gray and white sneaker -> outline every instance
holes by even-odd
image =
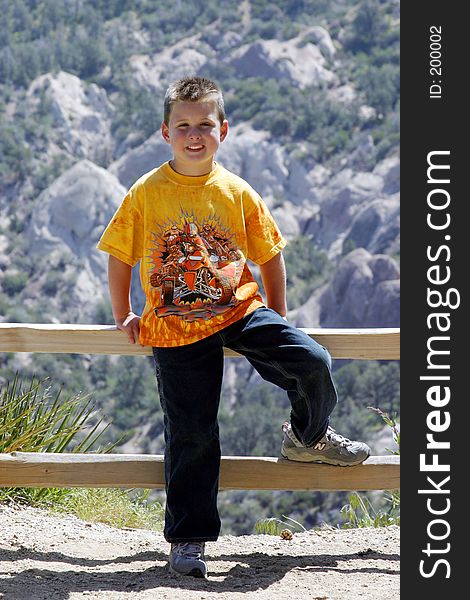
[[[205,542],[185,542],[181,543],[172,543],[171,546],[169,561],[170,570],[175,573],[201,578],[207,578],[207,566],[204,555],[205,546]]]
[[[317,462],[340,466],[350,466],[359,464],[366,460],[370,454],[370,449],[368,445],[362,442],[352,441],[339,434],[332,428],[328,427],[326,434],[311,447],[304,446],[297,438],[292,430],[290,423],[285,422],[282,428],[284,436],[281,448],[281,453],[282,457],[290,460],[302,462]]]

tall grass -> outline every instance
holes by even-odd
[[[159,531],[163,530],[164,509],[158,501],[153,501],[149,498],[150,490],[130,490],[114,488],[75,488],[60,501],[52,507],[53,512],[72,514],[85,521],[104,523],[116,528],[141,528]]]
[[[73,452],[87,452],[94,448],[99,452],[109,452],[115,444],[108,444],[102,448],[98,446],[100,438],[110,424],[102,425],[104,418],[99,416],[90,396],[79,393],[64,397],[62,388],[54,391],[50,379],[38,380],[34,377],[27,383],[22,382],[17,373],[12,382],[6,382],[0,389],[0,452],[9,453],[17,451],[28,452],[48,452],[52,453]],[[0,492],[0,501],[12,501],[32,504],[57,502],[70,492],[66,489],[52,488],[2,488]]]
[[[340,509],[340,513],[344,521],[342,528],[379,527],[393,525],[400,525],[400,490],[389,490],[385,492],[384,499],[388,506],[386,510],[380,509],[376,511],[369,498],[360,496],[356,491],[348,497],[348,503]],[[394,442],[397,446],[397,450],[393,450],[387,449],[391,454],[400,455],[400,433],[398,424],[395,416],[391,416],[377,408],[371,407],[367,407],[371,410],[377,413],[387,425],[391,428]]]
[[[101,437],[111,423],[104,424],[104,416],[100,416],[90,396],[79,393],[64,397],[62,388],[54,391],[50,379],[38,380],[33,377],[27,384],[22,383],[18,374],[0,388],[0,453],[9,453],[18,451],[25,452],[61,453],[65,452],[80,453],[92,452],[108,454],[119,442],[100,445]],[[138,492],[114,489],[22,488],[0,488],[0,502],[19,503],[50,508],[58,511],[71,513],[86,520],[105,522],[114,526],[161,528],[162,508],[160,503],[148,501],[149,490],[142,490]]]
[[[255,533],[260,534],[275,535],[279,535],[284,528],[289,527],[293,529],[297,529],[300,531],[306,531],[305,527],[297,521],[282,514],[282,518],[288,520],[289,522],[284,521],[276,517],[271,517],[258,520],[255,524]]]
[[[103,418],[95,419],[97,412],[89,395],[78,394],[62,398],[62,388],[54,392],[48,379],[40,380],[33,378],[26,387],[21,382],[17,373],[12,383],[8,382],[0,388],[0,452],[7,453],[16,451],[31,452],[87,452],[95,445],[109,424],[100,429]],[[113,446],[108,446],[104,451],[110,451]],[[90,421],[96,421],[91,428]]]

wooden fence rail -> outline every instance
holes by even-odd
[[[0,487],[97,487],[164,488],[163,456],[158,455],[35,453],[12,452],[8,454],[0,454]],[[323,464],[301,463],[274,457],[255,457],[223,456],[221,466],[220,489],[352,491],[395,489],[400,487],[398,456],[370,456],[363,464],[353,467],[336,467]],[[126,335],[112,326],[94,325],[0,323],[0,352],[21,352],[138,355],[151,355],[151,348],[129,344]],[[378,329],[310,329],[303,330],[328,349],[334,359],[368,359],[399,360],[400,331],[394,328]],[[226,350],[226,356],[240,356],[234,352]]]
[[[33,487],[113,487],[136,488],[164,488],[163,456],[157,455],[27,453],[14,452],[10,454],[0,454],[0,487],[10,486]],[[220,489],[297,490],[371,490],[399,488],[399,457],[393,456],[370,457],[363,464],[353,467],[338,467],[322,464],[300,463],[279,458],[224,456],[221,465]]]
[[[143,347],[129,343],[126,335],[115,327],[106,325],[38,324],[0,323],[0,352],[74,353],[87,354],[152,355],[150,347]],[[379,359],[388,360],[399,359],[400,332],[398,328],[366,329],[344,329],[302,328],[306,333],[328,349],[334,359]],[[226,356],[239,356],[238,354],[226,349]]]

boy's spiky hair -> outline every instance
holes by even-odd
[[[164,101],[164,122],[168,126],[172,105],[177,102],[186,101],[196,102],[207,99],[213,98],[217,105],[218,114],[221,125],[225,118],[224,102],[222,92],[216,83],[206,78],[194,76],[192,77],[185,77],[170,84],[165,94]]]

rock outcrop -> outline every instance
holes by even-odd
[[[133,55],[129,61],[133,77],[138,84],[154,92],[163,92],[170,82],[182,77],[199,73],[204,67],[212,53],[210,46],[200,41],[201,37],[199,33],[197,36],[186,38],[166,48],[161,52],[153,54],[141,54]]]
[[[315,27],[304,32],[298,37],[283,41],[277,40],[260,40],[244,45],[232,52],[228,62],[230,66],[234,67],[238,76],[245,77],[259,76],[269,78],[284,78],[301,87],[338,84],[339,80],[336,74],[327,68],[327,62],[333,58],[335,53],[335,48],[327,31],[320,27]],[[316,43],[309,41],[314,39]]]
[[[333,279],[321,295],[319,299],[320,313],[320,324],[324,327],[399,327],[399,270],[394,260],[386,255],[372,255],[361,247],[347,255],[339,264]]]
[[[348,166],[333,176],[317,189],[317,196],[320,210],[305,228],[305,233],[312,236],[318,246],[326,250],[330,257],[339,257],[346,251],[360,246],[374,253],[393,253],[398,251],[399,237],[399,193],[397,192],[399,163],[398,157],[390,157],[378,163],[372,172],[356,171]]]
[[[39,195],[37,205],[26,234],[29,245],[29,254],[35,263],[56,263],[60,260],[63,266],[62,276],[72,283],[74,292],[71,296],[71,304],[80,308],[80,319],[89,318],[95,305],[107,297],[106,255],[95,248],[101,234],[125,194],[125,189],[114,176],[104,169],[87,160],[82,160],[65,172]],[[41,269],[47,276],[48,269]]]
[[[111,133],[111,119],[114,112],[114,107],[108,98],[105,90],[96,84],[87,84],[74,75],[61,71],[57,75],[49,73],[38,77],[31,84],[27,92],[27,96],[33,107],[38,105],[41,99],[50,102],[53,121],[52,137],[50,141],[77,158],[87,158],[93,161],[105,164],[111,154],[114,143]]]
[[[171,150],[169,146],[163,139],[159,129],[142,144],[128,151],[110,165],[108,169],[110,173],[116,176],[120,183],[127,189],[141,176],[171,158]]]
[[[77,163],[58,178],[38,196],[37,207],[31,218],[29,236],[34,253],[47,254],[57,245],[65,245],[75,256],[85,256],[89,255],[106,225],[127,191],[112,174],[88,160],[84,160]]]
[[[289,319],[299,327],[342,327],[346,328],[381,327],[400,327],[399,307],[400,287],[400,274],[398,266],[391,257],[383,254],[372,255],[362,247],[351,252],[341,260],[331,282],[316,290],[304,305],[289,313]]]

